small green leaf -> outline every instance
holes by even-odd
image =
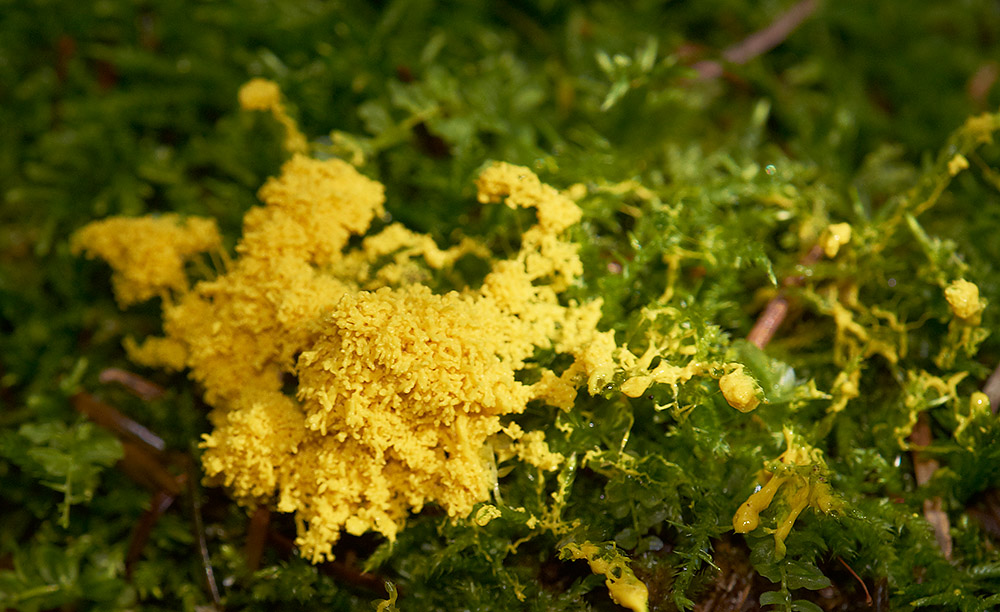
[[[787,609],[790,605],[791,601],[790,593],[786,590],[777,590],[775,591],[769,591],[761,594],[759,599],[761,607],[770,605],[777,606],[781,606]]]
[[[806,600],[796,600],[791,603],[793,612],[823,612],[822,608],[813,602]]]

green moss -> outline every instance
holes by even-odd
[[[318,568],[268,545],[259,569],[246,568],[247,517],[219,489],[201,491],[208,548],[224,607],[363,609],[380,598],[383,578],[397,586],[399,610],[615,609],[600,578],[558,556],[566,542],[612,542],[650,589],[650,609],[687,608],[710,597],[738,563],[718,552],[737,550],[754,598],[783,610],[831,609],[825,586],[854,602],[864,599],[841,559],[891,608],[989,610],[1000,591],[996,533],[977,518],[999,484],[1000,432],[995,415],[973,413],[968,401],[1000,360],[1000,276],[998,115],[975,115],[1000,108],[1000,86],[988,81],[1000,30],[995,5],[889,1],[867,8],[826,2],[779,46],[716,79],[699,80],[693,67],[775,20],[792,2],[615,3],[527,2],[250,2],[145,3],[0,0],[0,516],[0,605],[23,609],[193,609],[210,603],[188,500],[179,500],[155,526],[130,579],[124,571],[130,537],[151,496],[114,467],[119,442],[73,413],[68,397],[80,388],[97,393],[165,438],[171,451],[188,455],[207,426],[197,387],[181,375],[142,371],[169,392],[147,403],[97,380],[104,367],[129,367],[120,340],[159,331],[155,303],[120,313],[111,301],[107,269],[69,256],[67,236],[93,218],[174,211],[217,217],[231,247],[257,188],[281,165],[281,130],[265,116],[237,112],[236,90],[253,75],[276,80],[320,154],[343,156],[386,185],[390,216],[447,244],[460,234],[479,237],[497,253],[515,252],[524,218],[503,207],[477,207],[471,180],[489,159],[528,165],[557,188],[580,184],[584,221],[574,231],[587,270],[573,297],[605,299],[602,325],[639,354],[656,338],[682,338],[691,354],[660,356],[670,364],[741,362],[762,386],[765,403],[747,416],[728,407],[711,372],[675,387],[655,384],[637,399],[618,393],[623,371],[596,398],[581,394],[572,412],[532,405],[518,422],[546,431],[551,448],[571,459],[553,474],[515,463],[491,500],[501,515],[483,526],[424,509],[392,544],[367,537],[347,539],[336,552],[350,572]],[[781,455],[785,425],[825,454],[829,485],[844,503],[843,513],[801,512],[778,559],[770,533],[790,502],[779,494],[757,530],[735,537],[731,519],[766,461]],[[943,289],[959,277],[974,282],[987,305],[978,324],[954,322]],[[790,314],[764,351],[744,342],[765,302],[781,289]],[[934,441],[923,453],[941,466],[927,484],[917,486],[908,434],[917,418],[927,419]],[[829,223],[850,223],[853,237],[835,257],[799,265]],[[953,557],[946,561],[923,514],[924,500],[939,498],[952,526]],[[480,281],[482,269],[460,265],[442,287]],[[959,153],[970,166],[953,176],[948,165]],[[276,516],[271,527],[281,535],[293,530]],[[363,562],[376,581],[356,577]],[[856,394],[837,385],[854,376]]]

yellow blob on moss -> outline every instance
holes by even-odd
[[[211,221],[180,222],[173,218],[108,220],[85,227],[75,238],[76,249],[107,259],[114,267],[119,302],[124,306],[171,290],[176,297],[163,303],[164,337],[127,343],[132,359],[153,367],[186,368],[204,388],[214,430],[203,437],[203,465],[209,482],[226,486],[241,504],[273,503],[281,512],[295,512],[301,554],[317,562],[328,558],[341,533],[376,531],[393,539],[409,515],[434,502],[455,518],[467,517],[477,503],[487,500],[497,478],[492,442],[503,429],[500,417],[521,413],[531,400],[569,409],[577,389],[598,366],[585,359],[591,346],[607,337],[596,330],[601,302],[563,304],[560,295],[583,271],[575,246],[559,235],[581,218],[578,206],[526,169],[501,163],[488,167],[479,178],[479,201],[534,208],[539,222],[525,231],[519,253],[495,262],[480,288],[435,295],[411,270],[447,268],[462,254],[490,255],[472,241],[442,250],[429,238],[396,225],[347,251],[352,236],[362,236],[383,209],[383,187],[339,159],[319,160],[296,154],[259,191],[263,205],[247,212],[235,259],[215,276],[188,286],[182,260],[201,250],[218,247],[218,236]],[[564,458],[549,448],[541,432],[525,432],[512,448],[522,459],[545,470],[555,469]],[[529,386],[516,377],[539,348],[570,355],[574,361],[560,376],[539,366],[540,381]],[[240,92],[244,107],[281,113],[280,92],[269,83],[254,81]],[[121,227],[131,230],[129,246],[166,259],[163,270],[125,252]],[[395,271],[383,275],[381,265],[388,253]],[[294,397],[284,392],[289,380],[298,381]]]
[[[269,111],[285,130],[286,135],[284,145],[286,150],[290,152],[304,152],[309,148],[305,136],[300,132],[296,123],[287,112],[281,100],[281,93],[277,84],[272,81],[261,78],[255,78],[243,85],[238,93],[238,100],[240,105],[244,110],[263,111]]]
[[[837,255],[841,247],[849,243],[852,236],[852,227],[847,223],[836,223],[827,227],[820,239],[820,243],[823,247],[824,253],[828,258],[832,258]]]
[[[973,324],[978,324],[978,319],[984,307],[980,299],[978,286],[963,279],[959,279],[952,282],[945,290],[945,297],[949,304],[952,313],[958,318]]]
[[[744,413],[752,411],[758,407],[760,403],[759,397],[760,390],[754,378],[745,372],[743,366],[735,363],[735,369],[722,376],[719,381],[719,386],[727,402],[732,407]]]
[[[776,557],[784,558],[786,548],[784,542],[801,512],[811,506],[824,513],[830,513],[840,506],[825,478],[827,468],[820,451],[801,442],[788,428],[783,431],[787,448],[778,458],[767,463],[758,476],[761,485],[738,509],[733,518],[733,528],[736,533],[747,533],[759,527],[760,514],[770,506],[779,490],[786,490],[784,498],[787,504],[774,532]]]
[[[593,573],[604,575],[606,579],[605,583],[614,602],[635,612],[646,612],[648,608],[648,587],[636,577],[629,565],[628,559],[612,545],[601,547],[589,542],[581,544],[571,544],[564,546],[561,550],[563,558],[587,561]]]

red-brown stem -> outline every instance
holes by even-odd
[[[245,555],[247,568],[251,571],[255,571],[259,568],[262,557],[263,551],[267,538],[271,514],[270,510],[264,506],[260,506],[254,512],[251,517],[247,535],[247,539],[245,547]]]
[[[118,383],[122,385],[136,396],[145,401],[148,401],[160,398],[166,393],[164,388],[143,377],[131,372],[118,368],[108,368],[99,373],[99,382],[106,384],[112,382]]]
[[[805,276],[801,274],[786,276],[782,281],[782,288],[767,304],[748,335],[747,340],[762,350],[771,340],[787,315],[789,305],[784,288],[800,286],[805,281]],[[816,244],[798,261],[801,267],[811,266],[819,260],[823,253],[822,247]]]
[[[725,49],[722,54],[723,61],[733,64],[744,64],[774,48],[783,42],[796,29],[815,12],[819,4],[818,0],[802,0],[780,15],[768,26],[751,34],[738,43]],[[696,63],[692,66],[703,80],[718,78],[724,71],[722,62],[709,60]]]
[[[923,508],[925,518],[933,528],[937,542],[945,558],[950,560],[952,552],[952,539],[950,533],[950,522],[947,514],[943,509],[943,500],[939,496],[924,501]],[[915,478],[919,487],[927,484],[939,466],[936,460],[926,457],[921,450],[914,450],[912,454]],[[912,443],[921,449],[929,446],[932,440],[932,434],[926,413],[921,413],[910,437]]]
[[[170,472],[159,456],[149,453],[145,448],[125,439],[122,443],[124,456],[117,466],[136,482],[155,492],[163,491],[172,496],[177,496],[182,492],[187,479],[185,474],[176,475]]]
[[[865,583],[858,575],[841,557],[837,557],[838,560],[848,571],[861,585],[864,591],[866,598],[866,605],[870,608],[873,604],[873,600]]]
[[[81,392],[74,395],[71,399],[74,408],[101,426],[116,434],[120,439],[133,441],[145,447],[154,454],[162,453],[166,447],[165,442],[150,430],[142,425],[124,415],[108,404],[85,392]]]
[[[757,320],[747,337],[749,342],[762,349],[769,343],[787,314],[789,305],[782,291],[768,302],[764,310]]]
[[[148,542],[153,528],[159,519],[175,500],[175,496],[162,490],[156,492],[150,500],[150,506],[144,513],[135,527],[130,541],[125,564],[127,577],[131,578],[135,563],[141,558],[142,552]]]
[[[202,568],[206,586],[216,609],[221,610],[221,600],[209,553],[202,514],[201,498],[194,466],[189,458],[185,456],[185,473],[187,474],[188,494],[190,498],[190,509],[195,526],[198,548],[202,564]]]
[[[999,364],[982,387],[982,392],[986,394],[989,399],[992,412],[997,414],[1000,403],[1000,366]]]

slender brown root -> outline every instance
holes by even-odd
[[[786,276],[782,281],[782,289],[767,304],[748,335],[747,340],[762,350],[771,340],[787,315],[789,307],[785,288],[801,286],[805,278],[802,274]],[[819,260],[823,253],[822,247],[816,244],[800,259],[799,266],[804,267],[811,266]]]
[[[950,560],[952,555],[952,540],[950,532],[950,521],[947,514],[943,509],[943,503],[940,497],[924,500],[923,509],[925,518],[932,527],[938,544],[945,558]],[[919,450],[914,450],[912,454],[914,466],[915,479],[919,487],[926,485],[940,465],[936,460],[928,458]],[[932,434],[926,413],[921,413],[910,437],[911,442],[916,446],[922,448],[929,446],[932,440]]]
[[[865,583],[858,575],[840,556],[836,558],[861,585],[866,597],[866,605],[870,608],[873,604],[873,599]]]
[[[71,399],[74,408],[98,424],[114,433],[123,440],[130,440],[138,443],[154,454],[162,453],[166,447],[165,441],[150,430],[142,425],[124,415],[108,404],[85,392],[75,394]]]
[[[255,571],[259,568],[263,553],[264,546],[266,542],[270,521],[271,513],[269,509],[263,506],[259,506],[251,516],[250,521],[245,548],[245,557],[248,570]]]
[[[135,527],[130,541],[125,564],[127,577],[131,579],[135,563],[141,558],[143,550],[147,544],[153,528],[158,520],[169,508],[175,500],[175,496],[161,490],[156,492],[150,500],[150,506],[144,513]]]
[[[99,381],[104,384],[115,382],[122,385],[137,397],[145,401],[153,400],[163,396],[166,392],[164,388],[143,377],[131,372],[117,368],[109,368],[102,371],[99,375]]]
[[[733,64],[744,64],[776,47],[787,39],[791,33],[815,12],[819,5],[818,0],[802,0],[780,15],[768,26],[753,33],[738,43],[727,48],[722,53],[723,61]],[[701,79],[706,80],[720,77],[724,71],[723,62],[710,60],[706,60],[697,63],[692,67],[698,72]]]
[[[201,498],[194,466],[189,457],[185,456],[185,472],[188,476],[188,494],[190,498],[190,509],[195,528],[199,553],[201,558],[203,574],[206,586],[216,609],[221,610],[221,600],[209,553],[202,514]]]

